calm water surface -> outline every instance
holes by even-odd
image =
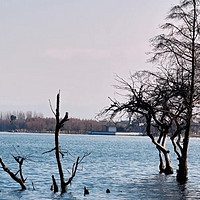
[[[16,183],[0,168],[0,200],[40,200],[47,199],[51,200],[55,199],[64,200],[137,200],[147,200],[157,199],[168,200],[200,199],[200,174],[199,170],[200,162],[199,156],[200,148],[200,138],[192,138],[190,143],[189,176],[189,182],[185,185],[179,185],[175,179],[175,175],[166,176],[158,174],[158,153],[148,137],[110,136],[67,135],[60,135],[61,148],[63,152],[67,152],[63,160],[63,166],[65,170],[65,177],[69,176],[68,170],[71,170],[73,162],[75,162],[77,156],[82,156],[86,151],[91,153],[80,166],[71,186],[68,187],[68,192],[63,195],[55,194],[50,191],[51,181],[51,176],[53,173],[58,181],[57,167],[54,152],[46,154],[41,153],[50,150],[54,147],[54,136],[49,134],[33,134],[11,133],[0,133],[0,155],[8,167],[15,172],[17,171],[17,166],[11,154],[17,155],[19,154],[27,157],[23,167],[25,177],[27,177],[27,182],[28,189],[25,191],[20,191],[20,186]],[[171,153],[172,161],[174,169],[176,169],[177,163],[175,154]],[[83,190],[84,185],[89,189],[90,194],[84,197]],[[111,193],[106,194],[106,188],[110,189]],[[34,184],[35,190],[32,189],[32,181]]]

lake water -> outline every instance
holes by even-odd
[[[62,150],[71,154],[66,154],[63,160],[63,167],[65,170],[65,177],[70,176],[67,170],[71,170],[73,162],[75,162],[77,156],[81,156],[86,152],[92,153],[84,159],[72,183],[68,188],[68,192],[61,196],[59,193],[55,194],[50,190],[51,184],[51,176],[53,173],[59,184],[56,161],[54,152],[43,154],[41,153],[50,150],[54,147],[54,135],[48,134],[34,134],[12,133],[0,133],[0,155],[7,166],[15,172],[17,171],[17,164],[14,160],[11,154],[17,155],[19,154],[27,157],[23,167],[24,175],[27,179],[26,184],[29,188],[24,191],[20,191],[20,186],[16,183],[0,167],[0,200],[40,200],[47,199],[52,200],[56,199],[63,200],[65,199],[70,200],[149,200],[158,199],[167,200],[200,199],[200,159],[199,155],[200,151],[200,138],[191,138],[189,156],[189,180],[187,184],[183,185],[179,185],[176,181],[175,174],[167,176],[158,173],[158,153],[148,137],[132,136],[100,136],[78,135],[60,135],[60,141]],[[171,155],[174,169],[176,169],[177,163],[175,154],[171,150]],[[84,197],[83,192],[84,185],[89,189],[90,194]],[[106,194],[107,187],[111,192]],[[31,189],[34,182],[35,190]]]

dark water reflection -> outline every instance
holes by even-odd
[[[53,135],[43,134],[4,134],[0,133],[0,156],[4,159],[6,163],[13,171],[17,170],[16,164],[13,159],[10,153],[16,154],[14,147],[24,155],[29,155],[27,161],[24,166],[24,173],[27,178],[27,182],[28,190],[24,191],[19,191],[19,185],[12,181],[8,175],[0,168],[0,200],[9,200],[18,199],[22,200],[37,199],[50,199],[61,200],[65,199],[72,200],[125,200],[151,200],[156,199],[169,200],[200,199],[200,189],[199,182],[200,178],[199,169],[200,164],[199,155],[200,149],[199,144],[200,140],[192,137],[190,146],[189,175],[190,179],[186,185],[179,185],[176,181],[175,175],[165,176],[158,173],[158,156],[156,150],[147,137],[93,136],[67,135],[62,135],[60,139],[63,151],[69,150],[74,157],[66,156],[63,161],[64,169],[71,169],[72,163],[78,155],[82,155],[86,152],[91,152],[91,155],[85,159],[84,163],[81,164],[80,169],[72,184],[68,189],[67,193],[63,195],[57,194],[53,194],[50,190],[52,173],[58,180],[57,168],[54,157],[54,153],[43,154],[41,153],[54,148],[54,139]],[[176,169],[177,163],[176,156],[172,153],[171,156],[174,169]],[[83,197],[83,187],[85,186],[89,189],[90,195]],[[34,182],[36,190],[33,191],[31,183]],[[108,187],[112,193],[108,194],[105,191]],[[65,171],[66,176],[69,174]]]
[[[198,199],[200,198],[200,194],[198,190],[197,192],[197,188],[187,188],[187,185],[181,185],[175,182],[175,177],[173,176],[166,176],[159,174],[158,175],[152,176],[146,179],[143,179],[136,183],[130,184],[130,188],[132,188],[133,199],[156,199],[169,200],[173,199],[174,200],[194,199]]]

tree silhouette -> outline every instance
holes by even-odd
[[[91,153],[86,153],[81,157],[83,158],[77,157],[76,161],[73,165],[72,167],[72,171],[71,175],[68,179],[67,182],[65,179],[62,165],[61,158],[61,157],[63,158],[64,157],[64,153],[61,150],[61,148],[59,138],[59,134],[60,130],[69,119],[68,116],[68,112],[66,112],[64,118],[62,119],[60,119],[60,90],[56,98],[56,112],[52,109],[51,102],[50,105],[51,109],[56,118],[55,137],[55,148],[54,148],[51,150],[43,153],[47,153],[55,150],[57,165],[60,178],[60,181],[61,193],[63,193],[67,192],[67,187],[72,181],[75,176],[79,165],[85,157],[89,155]],[[53,187],[54,192],[58,192],[58,188],[54,175],[52,175]]]
[[[179,90],[177,96],[184,105],[184,111],[182,114],[181,118],[177,118],[176,121],[177,131],[171,138],[175,147],[179,162],[179,167],[177,177],[178,182],[183,183],[187,182],[188,176],[188,153],[190,133],[191,124],[191,120],[193,116],[195,107],[199,102],[199,69],[200,53],[199,32],[200,28],[199,23],[199,17],[200,9],[199,11],[200,1],[198,0],[181,0],[179,5],[174,6],[170,11],[167,17],[168,22],[161,27],[165,32],[165,33],[157,36],[151,40],[153,47],[153,55],[151,61],[156,61],[164,68],[168,68],[174,71],[179,79],[175,80],[178,87],[184,89],[183,91]],[[176,142],[174,141],[176,138]],[[179,152],[177,151],[179,148]]]

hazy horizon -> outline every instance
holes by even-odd
[[[29,111],[43,113],[45,117],[51,117],[53,115],[49,106],[49,99],[51,99],[52,105],[55,106],[55,98],[58,91],[61,90],[61,113],[68,111],[70,117],[86,119],[94,119],[95,115],[104,107],[109,105],[109,101],[108,96],[115,97],[115,91],[113,87],[115,83],[115,73],[124,78],[128,78],[130,72],[134,72],[140,69],[152,69],[152,65],[146,62],[149,57],[145,54],[151,50],[149,40],[150,39],[160,33],[159,26],[165,22],[164,20],[171,6],[179,2],[172,0],[167,1],[153,0],[85,0],[84,1],[78,0],[73,1],[67,0],[45,0],[41,1],[29,0],[0,0],[0,11],[1,25],[0,38],[1,42],[0,49],[1,83],[0,111],[4,112],[11,111]]]

